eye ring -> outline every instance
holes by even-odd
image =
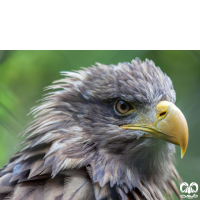
[[[117,100],[115,103],[114,107],[116,112],[117,112],[117,114],[121,115],[125,115],[133,111],[135,111],[135,109],[134,105],[126,101],[122,100]]]

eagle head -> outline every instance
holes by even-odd
[[[26,146],[11,163],[15,172],[18,174],[25,164],[36,162],[32,159],[40,160],[40,167],[34,170],[30,166],[29,179],[41,173],[39,169],[46,170],[48,167],[47,173],[51,174],[53,178],[65,171],[69,172],[74,169],[85,170],[94,186],[95,196],[97,200],[108,196],[112,193],[110,188],[115,188],[116,193],[121,195],[122,200],[126,196],[130,199],[138,198],[155,199],[164,198],[163,191],[170,195],[172,190],[178,193],[173,181],[173,179],[180,179],[173,164],[173,157],[175,150],[175,145],[180,145],[181,149],[181,155],[183,156],[186,150],[188,141],[188,129],[186,119],[180,110],[175,106],[176,96],[172,82],[169,77],[160,70],[152,61],[146,59],[143,63],[137,58],[130,63],[120,63],[117,65],[104,65],[100,64],[75,72],[61,72],[65,77],[46,89],[54,90],[45,97],[40,105],[31,111],[36,116],[32,124],[24,133],[29,135],[24,142]],[[100,191],[101,190],[96,188],[104,188],[104,192],[99,197]]]

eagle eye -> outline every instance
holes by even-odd
[[[127,102],[123,100],[117,100],[115,103],[115,109],[118,114],[123,115],[124,115],[134,110],[135,110],[134,106],[128,102]]]

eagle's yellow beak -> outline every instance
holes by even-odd
[[[155,123],[151,124],[131,124],[119,126],[124,129],[142,130],[149,133],[150,134],[146,134],[142,137],[152,137],[161,139],[172,143],[180,146],[181,148],[181,159],[183,156],[187,148],[188,140],[188,126],[185,118],[183,114],[178,107],[176,107],[173,103],[166,101],[161,101],[156,107],[156,111],[157,119]]]

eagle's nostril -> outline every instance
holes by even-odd
[[[165,112],[161,112],[163,113],[160,113],[159,117],[160,115],[160,117],[165,115],[167,113]]]

